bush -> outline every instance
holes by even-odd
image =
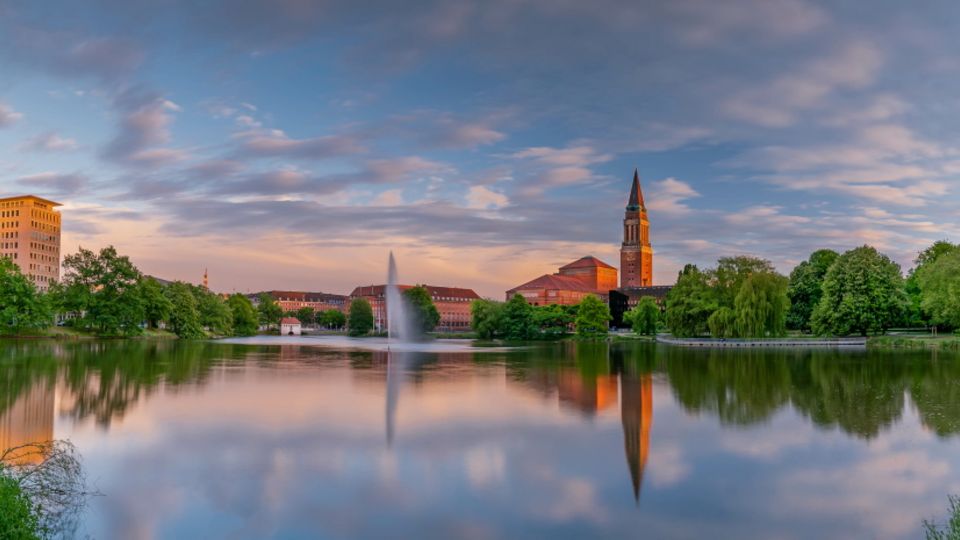
[[[0,538],[7,540],[28,540],[39,539],[39,520],[29,500],[23,492],[15,479],[5,476],[2,466],[0,466]]]

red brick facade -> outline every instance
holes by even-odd
[[[441,317],[435,330],[446,332],[470,331],[471,327],[471,317],[470,306],[472,301],[481,298],[471,289],[423,285],[430,295]],[[363,298],[369,302],[373,310],[374,316],[375,329],[381,331],[387,329],[386,300],[386,285],[372,285],[357,287],[350,295],[350,299]],[[414,287],[409,285],[397,285],[401,291]]]
[[[653,252],[649,236],[649,223],[639,179],[638,171],[635,170],[633,181],[623,224],[623,241],[621,249],[621,287],[647,287],[652,285]]]
[[[606,301],[609,291],[617,286],[617,269],[591,256],[586,256],[560,268],[557,273],[544,275],[524,284],[506,291],[506,300],[519,293],[532,305],[570,305],[577,304],[585,297],[592,294],[599,296]]]

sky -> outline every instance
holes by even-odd
[[[471,287],[484,296],[500,298],[505,290],[589,253],[618,267],[623,214],[634,168],[640,173],[651,224],[655,284],[672,284],[684,263],[710,266],[721,256],[748,254],[768,258],[784,274],[818,248],[844,250],[870,243],[908,269],[917,252],[938,239],[959,240],[957,179],[960,175],[960,4],[950,1],[670,0],[485,0],[408,1],[354,0],[96,0],[89,2],[0,0],[0,196],[31,193],[63,202],[63,253],[114,245],[149,275],[198,282],[208,268],[211,288],[224,292],[287,289],[349,293],[355,286],[384,282],[389,250],[397,255],[401,282]]]

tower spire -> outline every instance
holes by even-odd
[[[645,209],[642,191],[640,185],[638,170],[639,169],[635,168],[627,210],[634,210]]]

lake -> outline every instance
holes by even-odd
[[[116,341],[0,341],[0,446],[54,438],[71,440],[81,452],[90,484],[104,494],[91,500],[76,529],[77,536],[105,539],[268,538],[923,538],[922,519],[945,516],[948,494],[960,492],[960,357],[935,353],[814,350],[691,350],[641,342],[601,343],[558,342],[511,349],[453,347],[425,353],[310,346],[278,339],[248,343]]]

